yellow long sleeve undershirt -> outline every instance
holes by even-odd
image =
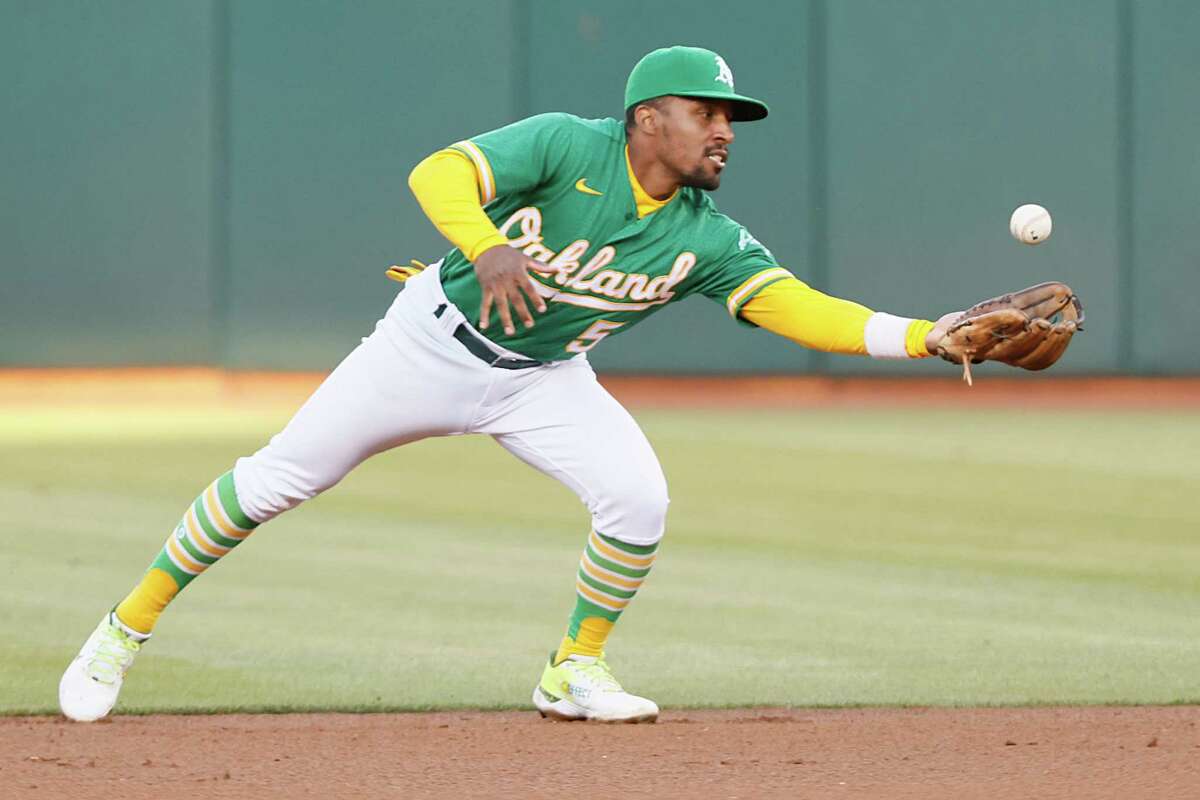
[[[476,168],[467,156],[456,150],[447,148],[432,154],[417,165],[409,176],[408,184],[422,209],[440,232],[471,261],[487,250],[498,245],[506,245],[508,241],[487,216],[482,207]]]
[[[865,332],[867,322],[874,312],[861,304],[823,294],[795,278],[784,278],[768,285],[742,307],[740,314],[745,320],[809,348],[833,353],[867,355]],[[931,322],[917,319],[909,323],[905,338],[905,349],[909,357],[918,358],[930,355],[925,346],[925,338],[935,325]]]
[[[822,294],[796,278],[784,278],[767,286],[742,307],[741,316],[749,322],[812,349],[836,353],[865,355],[867,351],[864,336],[866,322],[874,312],[863,305]]]

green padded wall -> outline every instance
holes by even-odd
[[[1003,3],[930,0],[916,4],[860,0],[829,3],[828,141],[830,290],[897,313],[934,315],[961,308],[983,298],[1051,278],[1066,281],[1087,300],[1090,325],[1055,372],[1111,370],[1116,366],[1117,181],[1116,4],[1082,0],[1011,0]],[[1007,231],[1011,210],[1024,202],[1037,202],[1051,210],[1056,225],[1051,240],[1035,247],[1018,243]],[[862,367],[850,360],[830,359],[830,368],[839,373]],[[913,364],[889,364],[874,367],[913,374]],[[944,368],[933,362],[919,366],[928,372]]]
[[[214,39],[214,10],[208,3],[166,4],[146,0],[112,3],[54,1],[0,4],[0,108],[3,115],[0,154],[0,364],[109,364],[211,361],[215,356],[211,327],[213,129],[211,116]]]
[[[230,306],[224,360],[235,367],[330,368],[370,332],[398,288],[382,274],[395,259],[435,258],[449,247],[423,216],[407,188],[407,173],[426,154],[475,132],[513,121],[512,3],[480,4],[466,26],[460,7],[431,0],[401,3],[373,0],[353,3],[232,3],[230,50],[231,84]]]
[[[1200,236],[1196,235],[1200,203],[1200,4],[1178,0],[1140,0],[1132,6],[1132,56],[1137,69],[1132,72],[1131,158],[1133,235],[1130,273],[1121,284],[1132,299],[1125,311],[1123,335],[1129,338],[1128,365],[1141,371],[1161,373],[1194,373],[1200,370],[1200,315],[1197,311],[1197,299],[1200,295]]]
[[[448,246],[421,215],[404,182],[420,157],[454,140],[548,109],[594,116],[619,114],[623,83],[633,61],[654,47],[678,42],[708,45],[727,56],[741,90],[763,97],[773,108],[769,120],[740,127],[717,203],[772,248],[783,263],[815,286],[892,312],[931,315],[1049,276],[1070,281],[1087,300],[1088,326],[1056,373],[1197,373],[1200,318],[1191,308],[1200,287],[1193,207],[1200,193],[1199,6],[1180,0],[913,0],[809,0],[805,2],[544,2],[515,0],[473,6],[467,25],[461,8],[430,0],[352,3],[209,0],[170,3],[57,1],[0,4],[0,64],[5,70],[0,229],[0,365],[214,363],[240,368],[329,368],[369,332],[396,292],[381,272],[392,260],[438,257]],[[672,308],[594,352],[596,366],[610,371],[928,374],[945,368],[823,356],[731,323],[720,307],[700,297]],[[1019,245],[1007,235],[1007,215],[1021,202],[1041,202],[1055,214],[1055,237],[1037,249]]]

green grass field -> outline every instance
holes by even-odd
[[[1175,413],[912,412],[639,412],[665,466],[673,499],[667,537],[654,573],[610,641],[610,661],[627,686],[667,706],[1162,703],[1200,700],[1200,415]],[[123,711],[492,708],[523,707],[573,603],[573,575],[589,524],[572,493],[516,461],[484,437],[424,442],[377,457],[325,495],[263,527],[238,551],[192,584],[169,610],[125,686]],[[0,413],[0,713],[53,712],[59,674],[99,618],[135,581],[196,491],[275,431],[287,413],[9,410]]]

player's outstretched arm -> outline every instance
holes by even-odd
[[[507,334],[515,333],[512,309],[527,328],[533,326],[534,320],[525,301],[526,296],[539,313],[546,310],[545,302],[537,293],[527,271],[543,266],[508,246],[508,240],[494,225],[483,210],[476,169],[465,156],[455,149],[446,149],[433,154],[418,164],[409,177],[409,185],[422,209],[440,232],[474,264],[483,295],[479,320],[480,329],[487,329],[493,307]]]
[[[821,293],[795,278],[789,277],[770,284],[743,305],[739,315],[748,321],[809,348],[833,353],[867,355],[879,358],[923,358],[937,353],[937,344],[960,312],[945,315],[936,322],[902,317],[876,312],[860,304]]]
[[[972,384],[970,365],[994,360],[1029,370],[1043,370],[1057,362],[1084,321],[1082,302],[1065,283],[1048,282],[984,301],[968,309],[943,315],[935,323],[875,312],[856,303],[825,295],[790,276],[770,283],[741,307],[739,314],[745,320],[811,348],[830,352],[868,355],[878,358],[920,358],[934,354],[963,367],[963,379]]]

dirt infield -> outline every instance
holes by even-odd
[[[666,713],[657,725],[620,726],[542,721],[533,712],[348,715],[343,714],[119,717],[89,726],[49,717],[0,719],[0,796],[7,798],[117,797],[122,798],[381,798],[422,797],[475,798],[651,797],[658,798],[1049,798],[1200,798],[1200,707],[1090,708],[984,709],[752,710]]]
[[[601,382],[623,403],[635,408],[857,408],[904,406],[964,407],[1200,409],[1200,377],[1175,378],[1006,376],[979,374],[974,387],[968,387],[952,375],[942,378],[841,378],[818,376],[699,376],[601,375]],[[194,405],[299,406],[323,379],[324,373],[229,371],[200,367],[192,368],[40,369],[0,369],[0,405]]]

